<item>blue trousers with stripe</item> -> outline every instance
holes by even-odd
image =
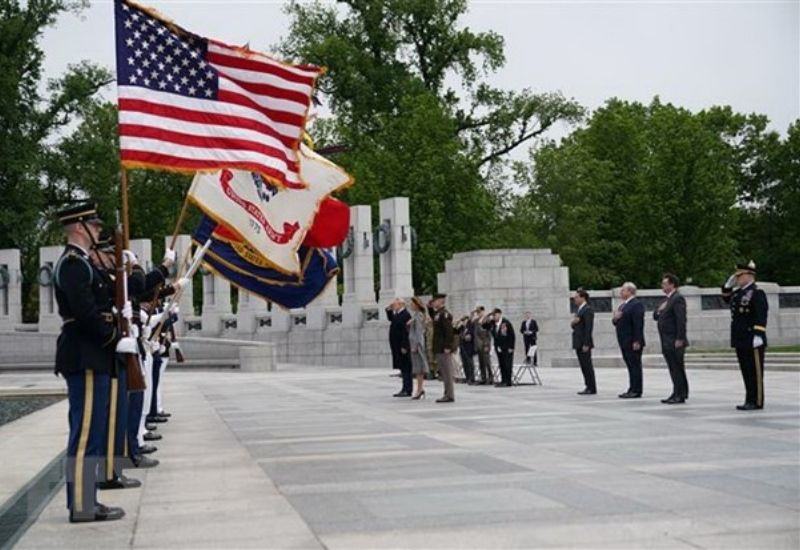
[[[89,370],[82,372],[66,375],[69,405],[69,434],[66,465],[67,493],[67,506],[75,516],[93,516],[97,498],[97,485],[103,464],[105,453],[108,422],[108,409],[110,386],[110,376]]]
[[[126,440],[128,428],[128,420],[129,398],[127,388],[127,376],[124,363],[117,361],[117,378],[111,378],[109,394],[109,411],[108,415],[109,421],[106,442],[106,454],[104,472],[105,480],[112,480],[120,476],[123,468],[132,466],[127,454],[128,444]]]

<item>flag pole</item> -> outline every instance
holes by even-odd
[[[120,193],[121,191],[122,215],[123,243],[125,249],[129,248],[130,235],[129,228],[129,214],[128,191],[128,182],[127,171],[125,167],[121,165],[121,180]]]
[[[199,268],[203,257],[212,243],[212,239],[210,237],[202,246],[197,248],[193,258],[185,273],[177,278],[185,277],[191,279]],[[164,315],[155,329],[152,333],[150,339],[152,341],[156,339],[160,333],[168,315],[173,306],[179,302],[184,290],[181,286],[171,298],[169,305],[165,305],[164,311]],[[185,267],[185,257],[181,267]]]
[[[169,247],[170,249],[174,249],[177,241],[178,235],[185,219],[186,214],[188,209],[189,201],[189,192],[188,190],[184,198],[183,204],[174,228]]]

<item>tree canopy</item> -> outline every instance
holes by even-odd
[[[476,33],[458,24],[467,7],[466,0],[350,0],[335,4],[292,2],[286,7],[292,23],[279,49],[288,57],[327,67],[327,72],[320,83],[320,94],[333,116],[313,126],[319,145],[344,144],[346,151],[335,159],[354,174],[358,184],[346,193],[348,202],[375,205],[382,197],[409,196],[412,222],[420,237],[420,247],[414,257],[415,287],[421,292],[435,289],[436,275],[450,255],[462,250],[501,245],[492,238],[507,214],[506,186],[508,174],[503,168],[509,152],[551,128],[557,121],[576,122],[583,116],[583,107],[557,92],[537,94],[529,90],[509,91],[494,88],[484,80],[505,63],[503,38],[494,32]]]

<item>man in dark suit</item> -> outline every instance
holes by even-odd
[[[393,397],[411,397],[413,386],[411,370],[410,348],[407,325],[411,317],[405,306],[404,300],[397,298],[386,309],[387,318],[390,322],[390,345],[393,363],[393,368],[399,370],[402,378],[402,387],[400,392],[396,393]]]
[[[501,373],[501,382],[495,385],[497,387],[508,387],[512,386],[513,364],[513,357],[515,345],[515,334],[513,326],[509,320],[503,317],[502,312],[498,307],[493,312],[494,321],[491,328],[496,352]]]
[[[538,325],[535,319],[532,318],[532,313],[529,311],[525,313],[525,318],[520,327],[520,332],[523,336],[523,340],[525,349],[525,354],[526,362],[529,361],[528,354],[531,347],[537,345],[537,336],[539,329]],[[537,359],[534,355],[533,361],[534,365],[537,365]]]
[[[676,275],[668,273],[663,276],[661,286],[666,298],[652,315],[657,323],[662,349],[662,353],[666,361],[673,384],[673,393],[661,402],[667,404],[675,404],[684,403],[688,396],[688,383],[685,370],[684,359],[685,350],[688,345],[686,334],[687,323],[686,300],[678,291],[679,280]]]
[[[594,312],[588,303],[589,295],[584,289],[579,288],[573,297],[577,310],[571,322],[572,330],[572,347],[576,352],[585,383],[585,389],[577,394],[581,395],[594,395],[597,391],[591,355],[591,351],[593,347],[593,334]]]
[[[644,335],[644,319],[645,309],[643,304],[636,297],[637,288],[632,282],[625,282],[620,290],[620,297],[623,301],[613,315],[612,321],[616,328],[617,339],[626,365],[629,373],[629,387],[627,391],[619,395],[620,398],[640,398],[642,394],[642,355],[645,344]]]

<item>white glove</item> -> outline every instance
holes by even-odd
[[[753,338],[753,347],[756,348],[762,347],[764,344],[763,338],[761,336],[755,335]]]
[[[123,251],[123,255],[124,263],[128,264],[129,266],[133,266],[139,264],[135,254],[131,251],[126,249]]]
[[[138,339],[140,335],[140,333],[138,325],[134,324],[130,324],[129,327],[130,336],[136,339]]]
[[[163,318],[163,312],[161,313],[156,313],[151,316],[147,323],[149,327],[154,328],[160,323],[162,318]]]
[[[161,354],[165,353],[166,351],[166,347],[162,344],[160,344],[158,348],[158,353]]]
[[[187,287],[190,281],[187,277],[181,277],[181,278],[174,282],[173,283],[173,287],[175,287],[176,291],[183,289]]]
[[[176,260],[176,251],[168,247],[165,251],[164,257],[161,264],[168,268],[174,264]]]
[[[132,310],[132,305],[130,301],[128,301],[130,300],[126,301],[122,309],[122,317],[128,321],[129,322],[131,321],[133,313]]]
[[[127,354],[138,354],[138,348],[137,344],[136,339],[130,336],[127,336],[120,339],[117,344],[116,349],[116,353]]]
[[[150,345],[151,353],[156,354],[154,353],[158,353],[161,346],[159,342],[155,341],[150,341]]]
[[[171,307],[170,310],[171,315],[179,316],[179,306],[177,303]]]
[[[174,349],[179,351],[181,350],[180,345],[177,341],[173,341],[171,347]]]
[[[152,333],[152,328],[149,326],[145,325],[142,329],[142,336],[145,340],[149,339]]]

